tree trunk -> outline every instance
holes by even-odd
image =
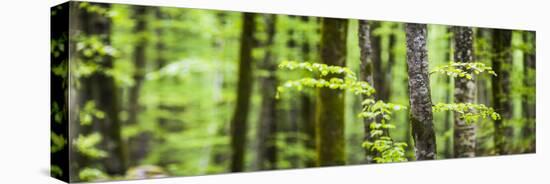
[[[454,130],[454,157],[475,157],[476,139],[476,128],[475,124],[468,124],[464,119],[460,118],[459,114],[455,112]],[[454,27],[454,62],[459,63],[469,63],[473,62],[473,32],[472,28],[466,27]],[[475,99],[475,83],[473,79],[469,79],[462,77],[455,78],[455,84],[454,97],[456,103],[474,103]]]
[[[455,87],[451,85],[451,77],[446,77],[445,84],[446,84],[445,89],[445,103],[451,103],[452,88]],[[450,136],[445,136],[445,146],[444,157],[447,158],[451,158],[453,157],[453,153],[451,147],[454,145]],[[451,119],[451,111],[446,111],[445,114],[444,118],[445,132],[453,130],[452,129],[453,123]],[[454,54],[451,54],[451,51],[453,42],[451,38],[450,38],[448,39],[447,40],[448,46],[445,52],[446,59],[450,60],[454,60],[452,58]],[[450,26],[446,30],[447,34],[452,31]]]
[[[345,164],[344,117],[344,100],[345,94],[343,91],[324,88],[318,89],[316,116],[318,139],[317,153],[318,157],[318,165],[322,166],[341,165]],[[346,44],[348,21],[344,19],[327,18],[323,18],[322,22],[321,45],[321,62],[328,65],[345,66],[346,62]],[[324,78],[329,79],[334,77],[343,78],[341,75],[329,75]]]
[[[503,155],[507,154],[509,150],[507,143],[506,137],[511,136],[511,129],[504,125],[503,126],[503,121],[512,119],[512,107],[511,100],[509,95],[511,91],[510,70],[512,65],[511,44],[512,32],[509,30],[494,29],[493,32],[493,52],[494,56],[492,60],[492,68],[497,73],[497,77],[492,78],[493,101],[495,110],[501,115],[501,119],[494,121],[494,138],[496,153]]]
[[[276,72],[277,66],[273,55],[272,48],[274,41],[276,19],[276,15],[265,15],[263,16],[267,33],[267,39],[263,45],[265,52],[264,59],[261,68],[268,72],[268,75],[261,78],[260,83],[261,87],[262,101],[259,119],[258,134],[258,146],[257,161],[259,170],[273,169],[277,169],[277,148],[276,144],[277,120],[277,101],[275,97],[277,82]]]
[[[408,81],[410,100],[410,121],[412,128],[413,139],[414,139],[416,150],[416,160],[432,160],[436,158],[436,140],[433,122],[432,105],[430,90],[429,69],[427,46],[426,47],[427,37],[427,26],[424,24],[420,24],[406,23],[407,59],[409,81]]]
[[[382,45],[381,36],[372,34],[373,31],[380,27],[380,22],[372,21],[369,28],[370,32],[369,35],[370,39],[370,43],[371,57],[373,69],[374,72],[380,72],[373,75],[373,79],[372,84],[376,91],[376,95],[377,100],[381,100],[387,102],[389,97],[387,90],[389,84],[386,79],[386,73],[385,68],[383,64],[381,56],[382,50]]]
[[[97,119],[93,124],[97,126],[103,137],[101,148],[108,152],[109,157],[102,159],[106,172],[110,175],[120,175],[124,174],[128,165],[128,156],[126,145],[121,136],[121,123],[118,117],[120,110],[120,103],[118,95],[118,91],[113,77],[102,72],[97,72],[90,76],[92,93],[92,97],[96,103],[97,109],[103,111],[106,116],[102,119]],[[82,26],[83,33],[87,36],[98,36],[104,45],[110,45],[111,20],[107,17],[83,10],[81,10]],[[102,68],[107,69],[113,68],[112,56],[106,55],[99,64]],[[97,4],[100,8],[109,9],[111,5],[105,4]]]
[[[250,97],[252,93],[252,83],[253,77],[252,72],[252,50],[254,43],[254,39],[253,37],[255,26],[254,20],[255,14],[251,13],[243,13],[242,20],[242,29],[239,62],[239,66],[237,90],[237,99],[232,120],[230,125],[231,129],[231,146],[232,150],[231,165],[231,172],[240,172],[244,170],[244,160],[246,140],[247,130],[248,125],[247,121],[250,102]]]
[[[316,137],[315,114],[315,100],[310,94],[306,93],[301,93],[301,113],[302,117],[301,124],[302,134],[306,136],[304,143],[306,150],[316,150]],[[303,61],[307,61],[312,62],[312,58],[310,56],[311,50],[311,46],[309,40],[306,40],[302,43],[301,48]],[[305,167],[316,167],[315,159],[311,158],[305,158],[304,163]],[[307,24],[310,19],[306,15],[301,17],[302,22]],[[305,39],[307,34],[314,34],[304,31],[303,34],[303,38]]]
[[[134,29],[134,33],[138,35],[138,38],[134,50],[134,72],[133,76],[134,84],[129,90],[128,111],[128,125],[133,125],[138,124],[138,115],[141,108],[139,102],[138,102],[144,78],[145,72],[146,48],[147,40],[144,36],[147,26],[146,15],[147,11],[147,7],[143,6],[134,6],[134,15],[136,22]],[[148,140],[147,135],[142,133],[128,140],[130,155],[130,159],[129,160],[131,165],[136,165],[139,160],[145,157],[148,149]]]
[[[370,37],[371,32],[369,22],[365,20],[359,20],[358,33],[360,53],[360,68],[359,72],[360,76],[360,80],[363,80],[367,82],[371,85],[374,85],[373,76],[373,50],[371,42],[371,35]],[[364,141],[368,141],[372,142],[373,140],[370,134],[370,124],[374,119],[363,119],[364,129]],[[365,149],[366,155],[366,163],[373,163],[374,152],[369,149]],[[362,101],[370,97],[367,96],[362,96]]]
[[[524,83],[526,90],[522,96],[522,106],[524,118],[526,122],[522,130],[523,137],[528,140],[533,140],[524,152],[528,153],[532,153],[536,151],[536,123],[535,125],[536,119],[536,77],[535,73],[536,69],[536,36],[535,32],[527,31],[523,33],[524,43],[532,46],[532,50],[526,51],[524,53],[524,59],[523,63],[524,67]]]

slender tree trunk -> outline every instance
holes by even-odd
[[[393,29],[394,30],[396,25],[394,24],[393,23],[391,30],[392,28],[392,32],[389,36],[388,55],[388,61],[385,70],[384,69],[385,75],[385,79],[386,83],[384,92],[386,96],[384,97],[386,101],[390,101],[391,96],[392,92],[392,88],[391,84],[393,83],[393,70],[395,63],[395,58],[396,58],[394,50],[396,43],[396,38],[397,40],[395,33],[393,33]]]
[[[248,125],[247,121],[250,103],[250,97],[252,93],[252,83],[253,79],[252,70],[252,50],[254,43],[254,39],[253,37],[255,26],[254,20],[255,14],[251,13],[243,13],[242,20],[242,29],[240,51],[240,55],[237,90],[237,100],[232,120],[231,121],[231,146],[232,150],[231,163],[231,172],[240,172],[244,170],[244,162],[246,139]]]
[[[317,153],[318,157],[318,166],[342,165],[345,164],[344,117],[344,100],[345,94],[343,91],[324,88],[318,89],[316,116],[318,139]],[[324,18],[322,20],[321,47],[321,63],[339,66],[345,66],[346,62],[346,44],[348,21],[344,19]],[[329,75],[325,77],[327,79],[335,77],[340,78],[344,76],[336,75]]]
[[[407,58],[409,82],[408,81],[410,100],[410,121],[412,128],[413,139],[414,139],[416,150],[416,160],[432,160],[436,158],[436,140],[433,122],[432,105],[430,90],[429,69],[427,46],[426,47],[427,37],[427,26],[424,24],[417,24],[407,23],[406,26],[407,52]]]
[[[315,99],[311,95],[306,93],[301,93],[301,109],[302,119],[301,123],[302,127],[302,134],[308,137],[304,141],[304,145],[307,150],[316,150],[316,142],[315,110]],[[301,45],[301,50],[303,55],[302,60],[312,62],[312,58],[310,56],[311,50],[311,46],[309,40],[305,40]],[[315,164],[315,159],[311,158],[305,158],[304,163],[305,167],[315,167],[316,163]],[[303,23],[307,24],[310,19],[306,16],[302,16],[301,19]],[[307,34],[313,34],[303,31],[303,38],[305,39]]]
[[[493,51],[492,68],[497,73],[497,77],[492,78],[493,101],[495,110],[500,114],[502,118],[494,121],[494,137],[496,153],[500,155],[504,155],[509,153],[506,137],[511,136],[511,129],[504,125],[503,122],[512,118],[512,107],[511,100],[509,95],[511,91],[510,72],[512,64],[512,57],[510,49],[511,45],[512,32],[509,30],[494,29],[493,32]]]
[[[276,144],[277,122],[277,100],[275,99],[275,95],[277,83],[276,71],[277,67],[272,51],[274,40],[276,20],[276,15],[264,15],[263,17],[266,25],[267,39],[263,45],[265,49],[265,56],[261,68],[267,71],[268,75],[261,78],[261,86],[262,101],[259,119],[258,134],[258,150],[257,157],[258,169],[262,170],[271,169],[277,169],[277,148]]]
[[[289,104],[288,113],[289,120],[287,125],[284,131],[286,136],[285,141],[287,145],[295,146],[299,143],[297,136],[299,132],[298,125],[300,109],[300,100],[291,100],[287,103]],[[291,26],[287,31],[288,40],[287,41],[287,47],[289,51],[287,58],[291,60],[297,60],[299,56],[297,50],[299,46],[299,43],[295,36],[299,33],[298,30]],[[292,168],[297,168],[299,164],[299,155],[290,155],[288,159],[290,163]],[[288,17],[290,21],[296,21],[298,17],[293,15],[289,15]]]
[[[144,78],[145,73],[145,69],[146,51],[147,40],[144,36],[140,36],[135,44],[134,53],[134,68],[135,68],[133,76],[134,82],[134,86],[131,87],[129,91],[128,110],[128,125],[134,125],[138,123],[138,115],[141,108],[139,102],[138,102]],[[129,160],[131,165],[136,165],[139,160],[145,157],[147,151],[149,146],[147,142],[148,140],[147,135],[143,134],[140,134],[135,137],[129,139],[129,144],[130,158]],[[134,33],[140,35],[144,35],[147,27],[146,15],[147,11],[147,7],[143,6],[134,6],[134,15],[136,22],[134,29]]]
[[[454,87],[451,83],[451,77],[446,77],[445,85],[445,103],[451,103],[452,88],[454,88]],[[450,136],[446,136],[445,141],[445,149],[444,154],[445,158],[451,158],[453,157],[453,153],[451,147],[454,145]],[[452,129],[453,123],[451,119],[451,113],[453,112],[447,111],[445,113],[445,123],[444,121],[445,128],[445,132],[453,130]],[[452,60],[453,54],[451,54],[451,51],[453,42],[451,38],[447,39],[448,46],[445,53],[446,59],[451,60]],[[453,29],[449,27],[445,30],[447,34]]]
[[[385,68],[383,64],[381,56],[382,50],[382,42],[381,36],[372,34],[373,31],[380,27],[380,22],[372,21],[369,29],[372,33],[369,33],[370,41],[371,59],[372,61],[373,71],[379,73],[374,74],[372,84],[376,91],[376,96],[377,100],[388,101],[389,95],[387,93],[388,83],[386,80]]]
[[[120,175],[124,174],[128,165],[128,154],[126,145],[121,136],[121,123],[118,117],[120,110],[120,103],[118,95],[118,91],[113,77],[104,73],[96,72],[89,78],[91,83],[90,86],[92,90],[92,97],[96,103],[97,109],[103,111],[106,116],[102,119],[96,119],[94,124],[101,133],[103,137],[101,148],[108,152],[109,157],[102,159],[107,174],[114,175]],[[110,45],[111,20],[107,17],[83,10],[81,10],[82,27],[83,33],[87,36],[98,36],[104,45]],[[112,56],[107,55],[102,57],[101,67],[105,69],[113,68]],[[98,6],[105,9],[109,9],[111,5],[105,4],[98,4]]]
[[[524,152],[531,153],[536,152],[536,124],[535,126],[536,118],[536,77],[535,73],[536,69],[536,36],[535,32],[527,31],[523,33],[524,43],[528,44],[532,46],[532,50],[524,52],[524,59],[523,63],[524,67],[524,84],[528,92],[522,95],[522,106],[524,118],[526,122],[522,130],[523,137],[528,140],[533,140]]]
[[[359,27],[358,33],[360,53],[360,68],[359,72],[360,76],[360,80],[363,80],[367,82],[371,85],[374,85],[373,76],[373,51],[371,42],[371,38],[370,33],[371,35],[370,29],[369,22],[365,20],[359,20]],[[373,140],[370,134],[370,124],[374,119],[363,119],[364,129],[364,133],[365,135],[363,140],[372,142]],[[366,163],[373,163],[373,159],[375,153],[369,149],[365,149],[366,155]],[[363,96],[362,101],[370,97],[367,96]]]
[[[476,128],[475,124],[468,124],[465,120],[460,118],[459,114],[455,112],[454,131],[454,157],[475,157],[476,139]],[[473,62],[473,32],[472,28],[466,27],[454,27],[454,42],[455,46],[454,55],[454,62],[459,63],[469,63]],[[454,95],[456,103],[474,103],[475,99],[475,83],[473,79],[468,79],[460,77],[461,78],[455,78],[455,86]]]

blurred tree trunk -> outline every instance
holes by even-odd
[[[493,101],[496,112],[500,113],[502,118],[494,121],[494,132],[495,150],[497,154],[504,155],[508,153],[509,149],[506,138],[511,136],[512,132],[510,128],[502,123],[512,118],[512,106],[510,96],[511,89],[510,74],[510,70],[512,66],[511,43],[512,31],[508,30],[495,29],[493,32],[493,52],[492,67],[498,76],[492,78]]]
[[[317,102],[316,117],[318,140],[317,152],[318,158],[318,166],[342,165],[345,164],[344,116],[344,101],[345,93],[340,90],[336,90],[325,88],[318,89]],[[345,66],[346,62],[346,44],[348,21],[344,19],[324,18],[322,20],[321,45],[321,62],[328,65]],[[336,77],[341,78],[344,76],[338,75],[329,75],[324,78],[328,79]]]
[[[454,128],[454,157],[475,157],[476,139],[476,128],[475,124],[468,124],[464,119],[460,118],[459,114],[455,112]],[[454,62],[459,63],[469,63],[473,62],[473,32],[472,28],[466,27],[458,27],[454,27]],[[462,77],[455,78],[454,103],[474,103],[475,99],[475,83],[473,79],[469,79]]]
[[[483,63],[488,66],[491,66],[491,41],[492,29],[488,28],[477,28],[476,32],[475,30],[476,35],[474,43],[475,51],[475,61]],[[478,104],[482,104],[489,105],[494,104],[491,102],[492,92],[490,87],[491,85],[491,78],[499,76],[480,75],[475,78],[476,82],[476,87],[477,91],[476,98]],[[489,142],[493,143],[493,134],[485,134],[481,133],[477,136],[476,145],[476,156],[492,155],[490,147],[486,146]],[[477,124],[482,128],[478,128],[478,130],[483,130],[482,124]]]
[[[397,25],[393,24],[392,23],[391,29],[391,33],[389,34],[388,53],[388,61],[386,67],[384,71],[385,73],[385,77],[384,81],[386,81],[386,83],[384,91],[385,95],[384,97],[386,101],[390,101],[392,91],[392,87],[393,79],[392,81],[393,75],[393,70],[395,63],[395,59],[396,59],[395,55],[394,50],[396,43],[395,26]]]
[[[374,35],[374,31],[379,28],[381,23],[377,21],[370,21],[370,31],[369,35],[370,39],[371,61],[372,59],[373,72],[378,72],[373,75],[373,82],[372,84],[376,91],[375,95],[377,100],[381,100],[387,102],[389,99],[389,95],[388,90],[390,84],[386,78],[386,67],[384,67],[381,56],[382,50],[382,39],[380,35]]]
[[[436,140],[433,122],[432,105],[430,90],[429,69],[427,46],[426,47],[427,37],[427,26],[424,24],[420,24],[406,23],[407,59],[409,81],[408,81],[410,100],[410,121],[412,128],[413,139],[414,139],[416,150],[416,160],[432,160],[436,158]]]
[[[250,102],[250,97],[252,92],[253,70],[252,65],[253,61],[252,56],[252,51],[254,43],[254,38],[253,38],[255,26],[254,18],[256,14],[250,13],[243,13],[242,18],[242,26],[241,41],[239,59],[239,66],[237,90],[237,98],[233,116],[230,126],[231,130],[231,146],[232,150],[231,163],[231,172],[239,172],[244,171],[244,161],[246,141],[247,131],[248,125],[247,125]]]
[[[451,77],[446,77],[445,86],[445,103],[451,103],[452,88],[454,88],[454,87],[451,83]],[[444,154],[445,158],[451,158],[453,157],[453,153],[451,147],[454,145],[450,136],[445,136],[445,147]],[[447,132],[452,130],[453,123],[451,119],[451,111],[446,111],[445,114],[444,119],[445,131],[444,136]],[[453,42],[450,36],[447,40],[448,47],[445,51],[445,55],[449,61],[454,59],[452,59],[452,58],[454,54],[451,54],[451,51]],[[452,28],[448,27],[446,30],[446,34],[450,33]]]
[[[93,126],[97,126],[103,138],[101,144],[101,148],[108,152],[109,157],[102,159],[107,174],[114,175],[120,175],[124,174],[128,165],[128,155],[126,145],[121,136],[121,123],[118,114],[121,108],[118,94],[119,94],[114,78],[104,72],[96,72],[90,76],[90,86],[92,97],[96,103],[97,109],[103,111],[106,116],[102,119],[96,119]],[[110,41],[111,21],[109,17],[103,16],[81,9],[82,28],[83,32],[86,36],[97,36],[104,45],[111,45]],[[113,68],[112,56],[106,54],[98,64],[105,70]],[[99,8],[109,9],[111,5],[105,4],[97,4]]]
[[[536,119],[536,72],[536,36],[535,32],[525,31],[523,34],[524,43],[529,46],[530,50],[524,51],[524,59],[523,63],[524,67],[524,80],[525,90],[522,96],[522,103],[524,119],[526,120],[522,131],[523,137],[528,140],[532,140],[527,148],[524,152],[531,153],[536,152],[536,123],[535,125]]]
[[[141,108],[139,102],[140,93],[145,75],[145,68],[147,39],[146,36],[147,22],[146,18],[147,14],[147,7],[143,6],[134,6],[133,11],[133,15],[136,22],[133,32],[137,37],[133,53],[134,57],[134,71],[133,75],[134,85],[129,89],[128,110],[128,120],[127,125],[134,125],[138,124],[138,115]],[[149,146],[148,143],[148,135],[141,133],[133,137],[128,140],[129,147],[130,165],[134,165],[138,164],[138,161],[145,157]]]
[[[370,85],[374,85],[373,76],[373,46],[371,43],[371,32],[369,22],[366,20],[359,20],[358,33],[360,53],[360,67],[359,74],[360,80],[367,81]],[[363,119],[364,129],[364,137],[363,141],[368,141],[372,142],[373,140],[370,134],[370,124],[374,119]],[[366,155],[366,163],[373,163],[373,159],[375,154],[374,151],[370,151],[369,149],[365,149]],[[362,96],[362,101],[371,97],[367,96]]]
[[[302,101],[296,100],[288,100],[289,108],[287,109],[289,118],[288,123],[284,128],[285,141],[287,145],[292,146],[297,146],[298,142],[298,136],[299,132],[298,125],[300,109],[300,102]],[[291,60],[298,60],[299,56],[298,52],[299,42],[296,38],[299,30],[294,27],[289,27],[287,31],[287,35],[288,39],[286,45],[289,52],[287,58]],[[299,156],[294,154],[289,156],[288,160],[290,163],[292,168],[297,168],[299,164]],[[297,16],[292,15],[288,15],[288,19],[292,24],[297,21]]]
[[[303,92],[301,95],[301,112],[302,116],[301,125],[301,130],[302,134],[306,136],[304,141],[304,145],[307,150],[316,150],[316,137],[315,114],[315,100],[310,94]],[[314,33],[304,31],[302,36],[305,41],[301,44],[302,57],[304,62],[314,62],[311,57],[311,44],[307,36],[308,34],[312,34]],[[315,167],[315,159],[311,158],[305,158],[304,163],[305,167]],[[304,24],[307,24],[310,20],[310,18],[306,16],[302,16],[301,19]]]
[[[257,162],[259,170],[277,169],[277,148],[276,144],[277,122],[277,100],[275,99],[275,95],[277,83],[276,71],[277,67],[273,53],[273,49],[276,20],[276,15],[263,15],[263,17],[267,34],[267,40],[262,45],[266,51],[260,68],[266,71],[267,75],[260,78],[262,101],[259,119],[258,134],[258,145]]]

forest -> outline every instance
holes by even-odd
[[[178,8],[78,2],[53,7],[51,11],[52,21],[64,19],[66,24],[52,23],[51,54],[52,97],[51,110],[51,175],[73,181],[101,181],[201,175],[223,173],[362,164],[370,164],[531,153],[535,153],[536,86],[535,31],[530,31],[396,22]]]

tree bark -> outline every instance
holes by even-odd
[[[315,100],[310,94],[306,93],[301,93],[301,116],[302,114],[301,124],[302,134],[308,137],[304,141],[304,145],[307,150],[316,150],[316,137],[315,114]],[[312,49],[309,40],[305,39],[307,34],[312,34],[305,31],[304,30],[303,35],[304,41],[301,46],[302,55],[303,61],[313,62],[310,54]],[[305,167],[316,167],[316,160],[313,158],[305,158],[304,163]],[[302,16],[301,19],[303,23],[307,24],[311,20],[306,16]]]
[[[501,114],[501,119],[494,121],[494,140],[496,154],[504,155],[509,153],[507,142],[506,137],[511,136],[511,129],[503,124],[504,121],[512,119],[512,106],[510,96],[511,88],[510,75],[510,71],[512,64],[512,57],[510,49],[511,45],[512,32],[509,30],[494,29],[493,32],[493,51],[492,68],[497,73],[497,77],[492,77],[493,106],[497,112]]]
[[[128,165],[128,154],[125,141],[121,138],[121,123],[118,117],[121,108],[116,84],[113,77],[102,72],[96,72],[90,76],[90,86],[92,90],[92,97],[96,103],[97,109],[103,111],[106,116],[102,119],[95,119],[94,126],[97,126],[103,137],[101,144],[101,148],[108,152],[109,157],[102,159],[103,164],[105,168],[106,173],[110,175],[123,175]],[[110,40],[111,22],[110,18],[90,12],[81,9],[82,31],[87,36],[96,36],[100,38],[103,44],[110,45]],[[102,68],[107,69],[113,68],[113,63],[111,55],[104,56],[99,64]],[[99,8],[109,9],[111,5],[105,4],[97,4]]]
[[[468,124],[465,120],[461,118],[459,113],[455,113],[454,128],[454,157],[475,157],[476,139],[476,128],[475,124]],[[473,62],[473,32],[472,28],[466,27],[458,27],[454,27],[454,62],[459,63],[469,63]],[[455,78],[454,102],[459,103],[474,103],[475,99],[475,83],[473,79],[468,79],[463,77]]]
[[[526,90],[522,96],[522,104],[523,114],[526,122],[522,130],[523,137],[528,140],[533,140],[524,152],[528,153],[532,153],[536,151],[536,102],[536,74],[535,76],[536,68],[536,36],[535,32],[527,31],[523,33],[524,43],[531,46],[532,50],[524,51],[524,59],[523,63],[524,67],[524,83]],[[533,91],[533,93],[530,92]]]
[[[316,117],[318,140],[317,153],[319,166],[341,165],[345,164],[344,118],[344,100],[345,94],[343,91],[323,88],[317,90],[317,102]],[[328,65],[345,66],[346,62],[346,44],[348,21],[344,19],[324,18],[322,20],[321,45],[321,62]],[[343,78],[341,75],[329,75],[324,78],[329,79],[334,77]]]
[[[445,148],[444,153],[443,153],[445,158],[452,158],[454,154],[453,153],[451,147],[453,147],[453,143],[451,137],[449,136],[445,136]],[[451,77],[446,77],[445,84],[446,84],[445,89],[445,103],[451,103],[452,89],[454,87],[451,83]],[[450,131],[451,131],[453,124],[452,120],[451,119],[451,113],[453,112],[447,111],[446,110],[444,118],[445,132]],[[452,60],[454,54],[451,54],[451,50],[453,46],[453,42],[451,38],[450,37],[447,41],[448,46],[446,50],[445,49],[445,54],[446,58],[444,59]],[[453,28],[449,27],[445,30],[447,34],[453,30],[451,29]]]
[[[253,37],[255,26],[254,20],[255,14],[251,13],[243,13],[242,20],[242,27],[240,51],[240,55],[237,90],[237,100],[230,126],[231,130],[231,146],[232,150],[231,163],[231,172],[240,172],[244,170],[244,160],[246,140],[248,124],[247,120],[249,111],[250,102],[250,98],[252,91],[252,84],[253,80],[252,73],[252,50],[254,43],[254,39]]]
[[[147,11],[147,7],[143,6],[134,6],[134,17],[136,21],[136,24],[134,28],[134,33],[136,33],[138,38],[134,48],[134,72],[133,76],[134,84],[129,90],[128,109],[128,125],[133,125],[138,124],[138,115],[141,108],[139,102],[138,102],[145,74],[146,47],[147,43],[147,39],[143,36],[147,27],[146,15]],[[148,149],[148,140],[147,135],[141,133],[135,137],[128,139],[130,159],[131,165],[135,165],[140,159],[144,158]]]
[[[375,97],[376,95],[377,100],[381,100],[387,102],[389,99],[389,95],[387,90],[388,84],[386,77],[386,67],[384,67],[381,56],[382,50],[382,40],[380,35],[373,35],[373,31],[380,27],[380,22],[372,21],[369,28],[370,32],[369,34],[370,42],[370,50],[373,69],[373,72],[378,72],[373,75],[373,79],[372,84],[376,91]]]
[[[410,121],[412,128],[412,132],[416,150],[416,160],[432,160],[436,158],[436,141],[433,122],[432,105],[430,90],[429,69],[427,46],[426,47],[427,37],[427,26],[423,24],[406,23],[407,59],[409,81],[408,81],[410,100]]]
[[[261,68],[267,71],[269,75],[260,78],[262,101],[259,119],[258,134],[258,144],[257,161],[259,170],[273,169],[277,169],[277,148],[276,144],[277,122],[277,101],[275,97],[277,82],[276,72],[277,66],[273,55],[272,48],[274,41],[276,19],[276,15],[263,15],[264,21],[266,25],[267,39],[264,44],[262,44],[265,50],[265,54]]]
[[[359,20],[358,33],[360,53],[360,68],[359,72],[360,76],[360,80],[363,80],[367,82],[371,85],[374,85],[373,76],[373,51],[371,41],[371,32],[369,22],[365,20]],[[370,134],[371,129],[370,128],[370,124],[374,119],[363,119],[364,129],[364,141],[368,141],[372,142],[373,140]],[[369,149],[365,149],[366,161],[368,163],[373,163],[374,152]],[[362,101],[370,97],[367,96],[362,96]]]

